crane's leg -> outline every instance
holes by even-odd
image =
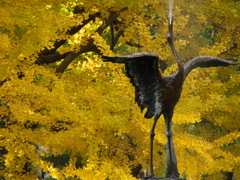
[[[144,179],[142,180],[158,180],[159,178],[154,176],[153,158],[153,142],[155,134],[155,127],[158,120],[160,116],[159,114],[158,116],[154,116],[154,121],[151,129],[149,133],[150,135],[150,176],[142,178]]]
[[[179,177],[178,167],[177,169],[177,162],[174,147],[172,136],[172,117],[173,113],[168,113],[164,114],[164,115],[166,127],[166,146],[167,164],[167,168],[166,177],[169,178],[178,179],[182,179],[177,177]]]

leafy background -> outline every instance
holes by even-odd
[[[161,67],[164,75],[172,74],[177,70],[177,66],[166,41],[168,5],[166,1],[154,0],[105,0],[99,1],[77,0],[13,1],[0,1],[0,43],[0,97],[1,153],[0,175],[1,179],[36,179],[39,168],[50,175],[49,179],[101,179],[105,180],[116,179],[135,179],[143,176],[144,170],[148,170],[149,131],[153,120],[145,120],[134,101],[134,89],[125,75],[123,66],[109,63],[104,63],[99,55],[122,55],[145,51],[157,53],[161,60]],[[176,107],[173,119],[174,125],[174,140],[181,176],[191,180],[226,179],[234,172],[234,179],[240,179],[240,127],[239,118],[240,98],[239,67],[221,67],[206,69],[196,69],[189,75],[184,84],[182,97]],[[174,29],[175,45],[184,63],[199,55],[211,55],[239,62],[240,0],[199,0],[193,1],[183,0],[174,3]],[[163,177],[165,172],[165,139],[163,118],[159,120],[156,131],[154,158],[156,175]]]

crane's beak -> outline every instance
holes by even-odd
[[[173,23],[173,18],[168,18],[168,34],[169,32],[172,36]]]
[[[171,45],[172,44],[173,36],[173,18],[168,18],[168,33],[166,37],[168,41],[170,44]]]

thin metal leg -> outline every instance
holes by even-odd
[[[167,161],[167,170],[166,177],[171,178],[178,178],[179,176],[179,174],[177,166],[177,161],[175,153],[173,141],[172,136],[172,113],[167,113],[169,114],[164,114],[166,127],[166,143]]]
[[[154,118],[154,122],[150,131],[150,176],[154,176],[153,163],[153,142],[155,134],[155,132],[154,132],[156,124],[158,120],[157,118]]]
[[[153,142],[155,134],[155,132],[154,132],[156,124],[161,114],[159,115],[154,117],[154,121],[151,129],[149,133],[150,135],[150,176],[142,178],[145,180],[149,180],[147,179],[155,180],[160,178],[154,176],[153,161]]]

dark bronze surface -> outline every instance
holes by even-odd
[[[162,76],[158,68],[159,59],[157,54],[148,52],[142,52],[127,56],[118,56],[116,57],[102,56],[105,62],[124,63],[126,68],[126,73],[135,88],[135,100],[138,104],[142,112],[144,108],[147,108],[144,118],[150,118],[154,117],[154,122],[150,131],[150,177],[144,178],[142,179],[148,180],[152,179],[154,180],[162,178],[154,177],[153,164],[153,141],[155,134],[154,130],[157,122],[160,116],[163,115],[165,120],[166,130],[166,145],[167,163],[166,178],[178,179],[180,180],[179,175],[172,137],[172,117],[174,112],[174,108],[180,97],[183,83],[186,77],[192,69],[199,67],[203,68],[210,67],[236,65],[238,64],[221,58],[210,56],[200,56],[193,59],[184,67],[184,66],[175,49],[173,41],[173,36],[172,27],[173,23],[172,20],[169,24],[169,31],[167,35],[167,40],[175,57],[178,64],[178,71],[177,73],[166,77]]]

